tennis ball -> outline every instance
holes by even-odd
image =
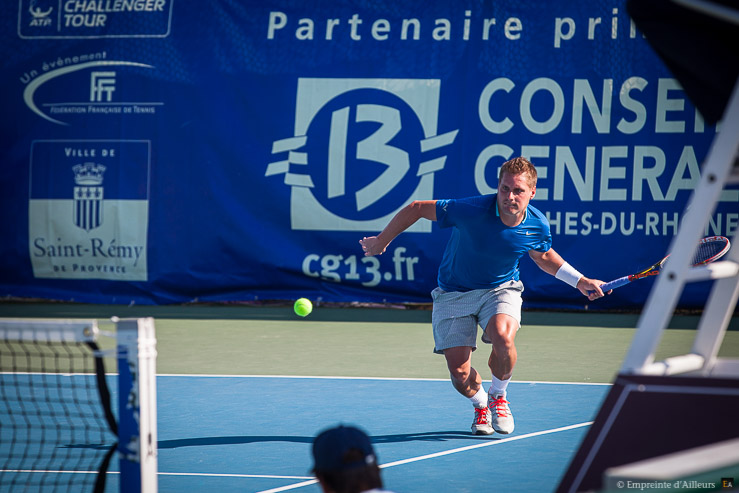
[[[294,309],[295,313],[299,316],[304,317],[308,315],[312,312],[313,307],[311,301],[306,298],[299,298],[294,304]]]

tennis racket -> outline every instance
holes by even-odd
[[[728,238],[721,236],[712,236],[701,239],[692,260],[692,266],[698,266],[710,263],[722,257],[730,249],[730,242]],[[608,291],[625,285],[636,280],[652,276],[658,275],[669,257],[668,255],[648,268],[640,272],[613,280],[600,286],[604,294]]]

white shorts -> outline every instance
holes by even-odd
[[[510,281],[491,289],[481,289],[464,292],[447,292],[437,287],[431,293],[433,301],[432,322],[435,346],[434,353],[443,354],[444,350],[453,347],[467,346],[476,349],[477,345],[477,330],[478,324],[483,331],[482,340],[486,343],[491,343],[484,331],[490,319],[497,314],[505,314],[514,318],[518,323],[520,328],[523,285],[521,281]]]

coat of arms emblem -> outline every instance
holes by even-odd
[[[106,166],[89,162],[82,164],[77,164],[72,168],[75,175],[74,200],[73,212],[74,218],[74,224],[88,232],[100,226],[103,220],[103,187],[101,186],[103,181],[103,174],[106,168]]]

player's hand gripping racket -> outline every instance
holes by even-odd
[[[699,243],[697,249],[692,260],[692,265],[697,266],[710,263],[722,257],[730,249],[730,243],[727,237],[720,236],[704,237]],[[616,279],[600,286],[604,294],[608,291],[625,285],[636,280],[652,276],[658,275],[670,255],[668,255],[647,269],[637,273]]]

